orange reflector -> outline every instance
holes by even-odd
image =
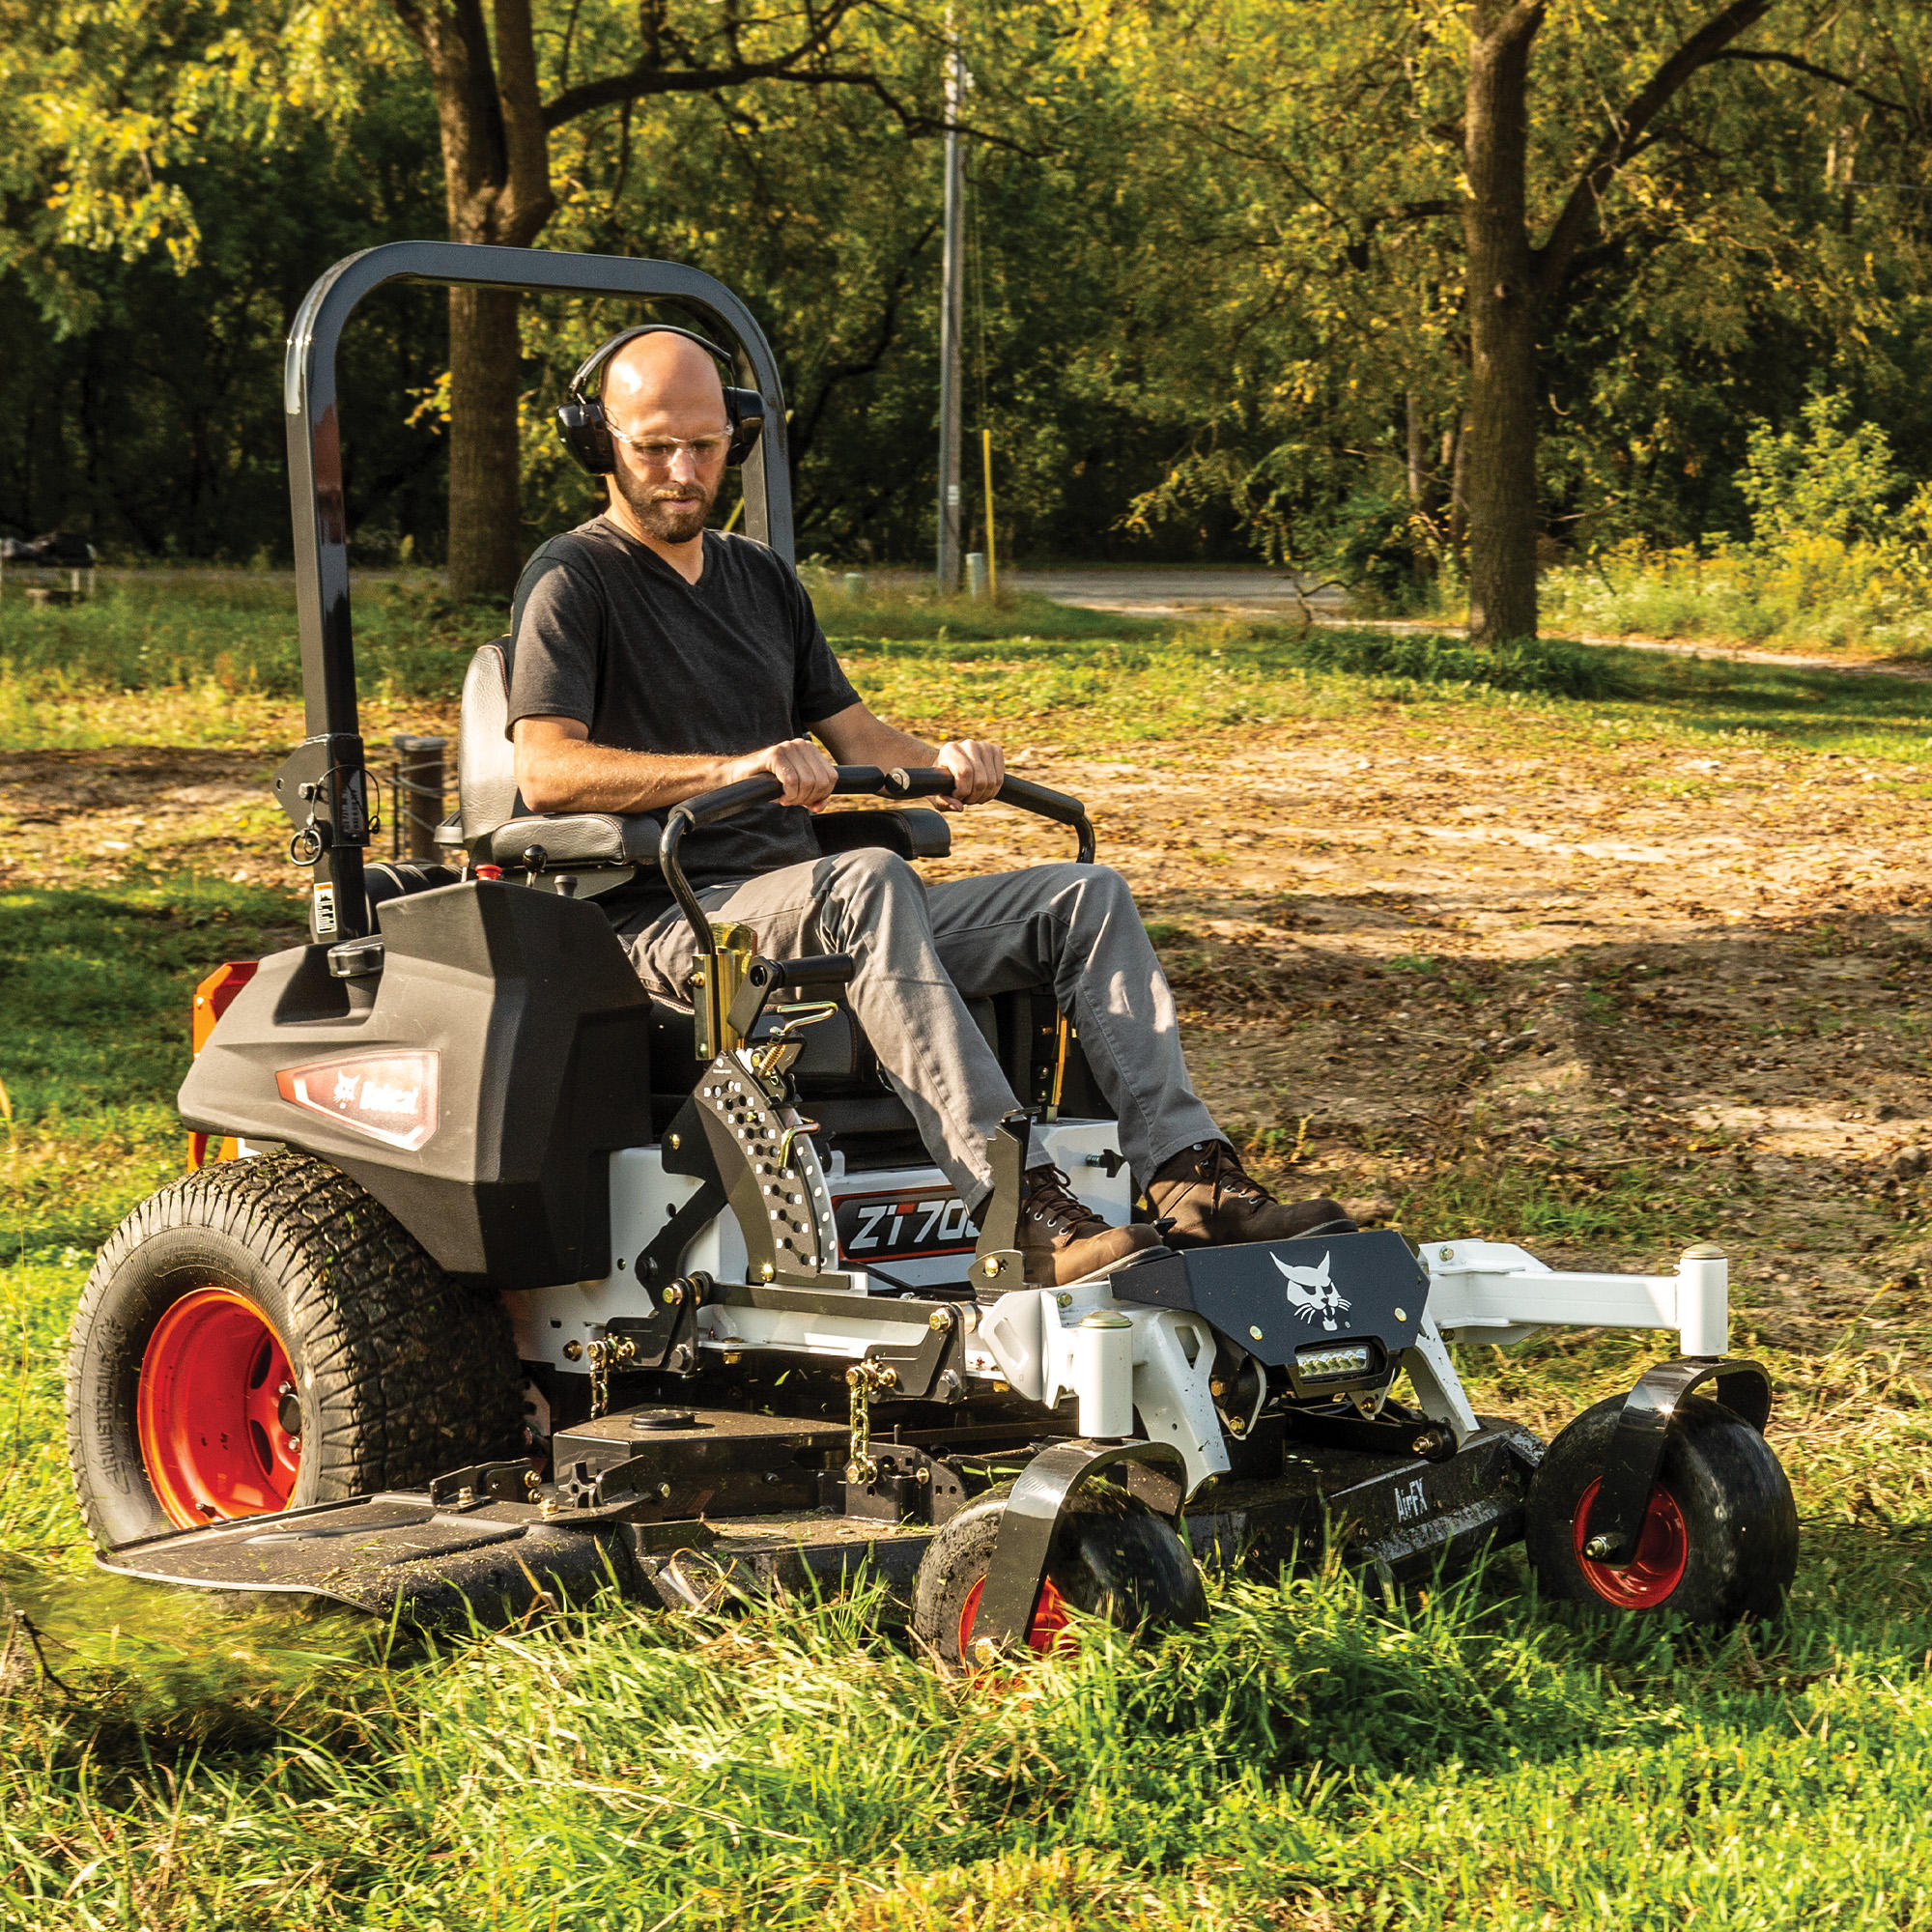
[[[196,985],[191,1008],[191,1042],[193,1054],[199,1055],[222,1014],[255,975],[258,961],[225,961]],[[190,1134],[189,1168],[197,1171],[210,1161],[239,1157],[239,1147],[234,1137],[220,1138],[211,1155],[209,1134],[196,1132]]]
[[[219,1018],[242,989],[256,975],[257,961],[225,961],[196,986],[191,1012],[192,1052],[199,1054]]]

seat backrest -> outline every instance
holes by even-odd
[[[462,692],[458,753],[458,813],[464,846],[472,849],[494,830],[524,810],[517,793],[513,747],[507,733],[509,699],[507,657],[508,638],[478,647],[467,671]]]

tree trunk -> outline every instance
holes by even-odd
[[[1471,383],[1466,455],[1471,639],[1485,643],[1534,636],[1537,629],[1537,282],[1526,228],[1527,93],[1530,51],[1543,16],[1542,0],[1478,0],[1473,8],[1465,121],[1467,300],[1471,336]]]
[[[453,287],[449,293],[451,378],[448,485],[448,583],[451,596],[505,595],[514,588],[522,566],[524,548],[520,515],[518,402],[520,366],[519,298],[515,291]]]
[[[428,61],[437,101],[449,237],[459,242],[527,246],[541,231],[554,205],[536,73],[530,0],[493,0],[494,38],[481,0],[392,0],[396,12]],[[508,291],[454,288],[450,293],[450,432],[447,567],[448,588],[455,597],[510,595],[521,569],[518,296]]]

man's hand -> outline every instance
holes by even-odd
[[[954,810],[994,798],[1005,780],[1006,766],[1002,747],[982,741],[951,741],[940,747],[936,763],[954,777],[954,791],[951,797],[936,798],[932,802],[943,810]]]
[[[832,795],[837,780],[837,768],[816,744],[807,738],[794,738],[749,754],[735,761],[729,769],[727,783],[765,773],[777,778],[784,787],[778,803],[818,811]]]

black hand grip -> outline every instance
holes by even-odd
[[[713,825],[754,806],[770,802],[781,797],[783,787],[777,778],[768,774],[760,774],[696,796],[674,807],[672,810],[694,828]]]
[[[1077,825],[1086,819],[1085,808],[1079,800],[1037,783],[1009,774],[1004,780],[996,798],[998,802],[1013,806],[1068,825]]]
[[[856,971],[856,962],[850,953],[801,956],[780,960],[761,958],[754,960],[748,973],[750,982],[764,989],[790,989],[821,984],[841,985],[849,983]]]
[[[674,808],[693,828],[711,826],[751,808],[776,800],[783,793],[781,781],[770,774],[760,774],[696,796]],[[837,766],[836,794],[873,794],[889,789],[889,775],[876,766]],[[940,789],[951,790],[952,779],[944,773],[935,775],[946,781]]]
[[[951,772],[938,768],[901,768],[886,773],[884,782],[880,788],[884,796],[894,799],[949,796],[956,789],[956,780]]]
[[[1009,775],[995,797],[997,801],[1045,817],[1075,829],[1078,836],[1078,859],[1080,863],[1092,863],[1094,853],[1094,836],[1084,807],[1079,800],[1030,781]]]

